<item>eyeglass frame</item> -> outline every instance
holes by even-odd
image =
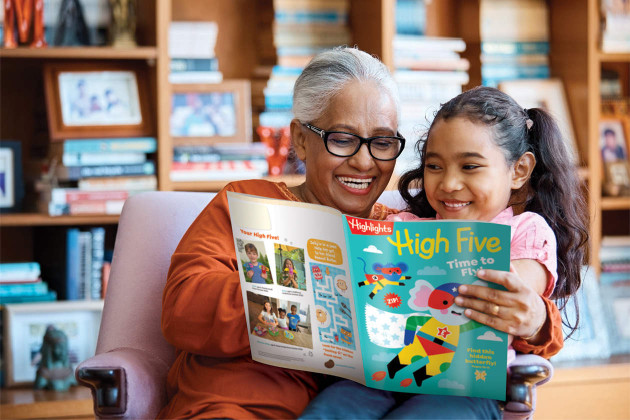
[[[359,151],[363,144],[366,144],[370,155],[374,159],[380,161],[391,161],[396,159],[401,155],[406,143],[406,140],[398,131],[396,136],[377,136],[365,138],[356,134],[342,131],[327,131],[308,123],[301,123],[302,125],[318,135],[324,142],[327,152],[334,156],[341,157],[350,157],[356,155]],[[328,134],[337,133],[350,135],[358,138],[360,142],[358,146],[354,152],[348,155],[339,155],[330,151],[328,147]],[[393,158],[387,159],[381,159],[374,156],[371,150],[371,142],[376,139],[380,139],[383,138],[393,138],[399,140],[401,146],[397,154]]]

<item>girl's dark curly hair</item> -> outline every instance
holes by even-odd
[[[497,145],[501,148],[508,163],[513,165],[525,152],[532,152],[537,161],[526,189],[528,193],[524,203],[510,203],[523,205],[524,210],[540,214],[547,222],[555,234],[557,241],[558,280],[551,298],[557,299],[560,310],[564,310],[568,299],[577,292],[581,284],[580,268],[588,261],[588,224],[587,207],[573,160],[555,120],[549,113],[540,108],[524,110],[508,95],[496,89],[487,87],[477,87],[461,94],[441,106],[428,131],[416,145],[421,158],[420,166],[404,174],[399,181],[399,190],[409,207],[409,211],[421,217],[433,217],[436,213],[430,205],[422,188],[426,150],[431,131],[437,122],[459,117],[468,119],[474,123],[483,124],[489,128]],[[571,333],[576,329],[579,321],[579,314],[574,324],[566,320],[566,310],[564,322],[571,329]],[[577,301],[573,300],[578,314]]]

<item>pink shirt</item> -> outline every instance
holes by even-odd
[[[508,207],[494,218],[490,222],[511,225],[511,249],[510,260],[527,259],[532,259],[543,265],[547,271],[547,286],[543,296],[548,298],[554,290],[557,279],[557,258],[556,253],[557,243],[554,233],[542,216],[533,212],[525,212],[515,216],[512,207]],[[386,220],[395,221],[440,220],[439,214],[436,218],[421,218],[409,212],[401,212],[395,215],[388,216]]]

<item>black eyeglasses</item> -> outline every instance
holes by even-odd
[[[334,156],[343,157],[349,157],[355,155],[363,144],[367,144],[368,150],[370,154],[375,160],[388,161],[396,159],[403,151],[405,143],[405,139],[397,132],[397,136],[378,136],[365,138],[352,133],[337,131],[326,131],[307,123],[302,123],[302,125],[319,135],[323,140],[327,151]]]

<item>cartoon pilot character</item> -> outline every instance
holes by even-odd
[[[405,346],[387,365],[389,377],[393,379],[397,372],[409,365],[423,359],[428,359],[427,363],[412,373],[417,385],[421,386],[423,381],[444,372],[449,368],[458,345],[460,334],[483,325],[464,316],[464,309],[455,304],[454,300],[458,293],[459,283],[445,283],[433,289],[431,284],[423,280],[417,280],[415,288],[410,291],[411,295],[409,306],[421,310],[428,310],[431,315],[413,315],[408,318],[406,324],[404,342]]]
[[[399,280],[407,280],[412,278],[409,276],[405,276],[401,275],[408,270],[408,266],[403,262],[396,264],[388,263],[384,265],[377,263],[372,265],[373,270],[382,274],[371,274],[366,272],[366,262],[362,258],[358,258],[364,263],[364,271],[366,280],[358,283],[359,287],[367,285],[375,285],[369,296],[371,299],[381,290],[388,285],[395,285],[404,286],[404,282]]]

